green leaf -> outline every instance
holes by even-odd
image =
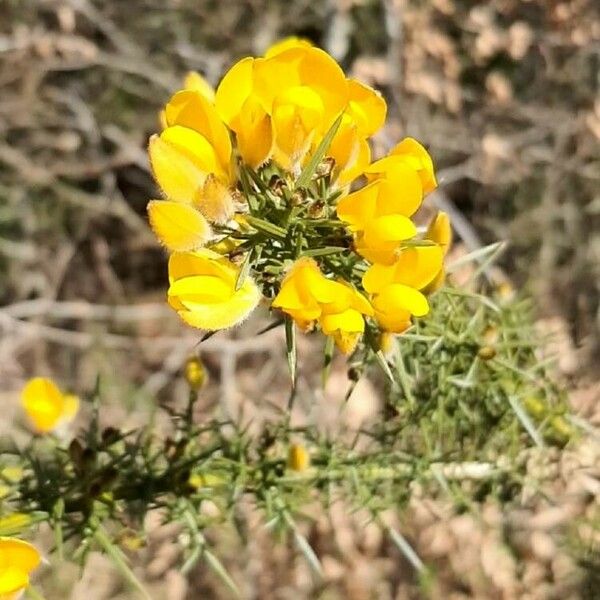
[[[345,247],[327,246],[322,248],[309,249],[302,253],[303,256],[314,257],[326,256],[334,254],[339,254],[349,250]]]
[[[238,275],[235,286],[235,291],[240,290],[244,283],[248,275],[250,269],[252,256],[253,256],[253,249],[250,249],[247,253],[245,257]]]
[[[325,135],[309,161],[302,171],[295,184],[295,189],[305,187],[309,184],[316,169],[324,157],[341,123],[343,113],[338,116],[338,117]]]
[[[250,215],[245,215],[245,218],[249,225],[255,229],[262,232],[276,237],[282,239],[286,239],[288,234],[285,229],[274,224],[254,216]]]

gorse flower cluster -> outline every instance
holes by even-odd
[[[430,310],[426,296],[443,283],[443,258],[451,239],[448,218],[440,213],[422,234],[411,219],[427,193],[436,187],[433,163],[427,151],[413,138],[404,139],[386,156],[373,162],[368,139],[384,125],[387,104],[378,92],[347,76],[327,53],[293,37],[271,47],[263,57],[242,59],[225,74],[215,92],[197,73],[188,75],[184,89],[174,94],[161,113],[162,132],[150,138],[149,153],[153,174],[165,198],[148,203],[149,219],[154,232],[170,253],[168,302],[188,325],[210,331],[228,328],[244,320],[264,297],[286,316],[290,336],[292,320],[303,332],[318,327],[346,354],[354,350],[366,329],[378,340],[377,333],[400,333],[410,326],[412,318],[425,315]]]

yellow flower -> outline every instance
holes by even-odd
[[[291,268],[284,279],[279,292],[272,302],[273,308],[279,308],[293,318],[301,329],[306,329],[317,319],[324,334],[332,336],[341,352],[348,353],[353,350],[364,328],[364,315],[373,315],[373,310],[366,298],[345,282],[330,280],[323,275],[315,261],[309,258],[300,258]]]
[[[376,319],[384,330],[395,333],[400,333],[410,326],[411,316],[423,316],[429,312],[429,306],[426,298],[419,290],[430,284],[440,271],[443,261],[443,252],[441,247],[436,245],[406,248],[401,251],[397,259],[392,265],[374,264],[367,271],[363,277],[363,285],[366,291],[373,295],[372,303]]]
[[[368,184],[338,201],[337,211],[338,217],[349,225],[350,230],[356,233],[356,250],[369,261],[390,265],[396,260],[402,241],[413,237],[416,233],[416,229],[410,218],[422,204],[424,190],[434,189],[435,182],[431,160],[424,148],[411,138],[407,138],[396,147],[391,154],[371,164],[363,170]]]
[[[204,384],[206,380],[206,370],[201,360],[197,357],[191,357],[186,361],[185,368],[185,377],[188,384],[192,390],[199,390]]]
[[[243,160],[252,166],[258,166],[273,156],[281,167],[294,170],[304,158],[315,138],[325,133],[348,103],[348,84],[341,68],[328,54],[317,48],[292,42],[269,52],[266,58],[244,58],[233,66],[224,77],[216,91],[216,106],[222,118],[236,134],[238,148]]]
[[[78,411],[79,405],[79,400],[76,396],[62,393],[52,380],[40,377],[36,377],[26,383],[21,396],[22,404],[27,415],[34,428],[41,433],[46,433],[52,431],[64,423],[73,420]]]
[[[287,465],[290,470],[300,472],[306,471],[310,465],[310,456],[305,446],[295,443],[290,445],[288,453]]]
[[[240,269],[223,256],[206,249],[193,252],[177,253],[172,254],[169,260],[169,280],[168,301],[170,305],[187,324],[201,329],[214,330],[229,328],[243,321],[256,306],[260,298],[260,292],[251,277],[246,277],[240,289],[235,289]]]
[[[40,565],[41,559],[40,555],[34,546],[24,541],[18,539],[6,537],[0,537],[0,598],[4,600],[16,600],[20,592],[29,586],[29,574]]]
[[[441,248],[444,256],[446,255],[452,242],[452,231],[449,218],[447,214],[440,211],[432,220],[429,225],[424,238],[430,240],[438,244]],[[443,263],[436,276],[423,290],[425,294],[430,294],[441,288],[444,283],[446,276],[445,269]]]
[[[166,127],[162,133],[151,138],[149,145],[150,160],[155,179],[165,195],[166,200],[152,200],[148,206],[149,219],[152,229],[163,244],[172,251],[182,251],[191,250],[205,245],[211,237],[212,231],[209,222],[222,224],[228,221],[234,213],[234,204],[230,189],[234,181],[232,161],[232,148],[228,130],[220,118],[212,102],[199,91],[188,89],[176,93],[167,104],[164,111]]]

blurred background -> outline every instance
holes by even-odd
[[[437,166],[440,189],[426,202],[449,212],[456,229],[456,252],[470,251],[502,239],[509,244],[498,264],[513,288],[534,298],[536,323],[557,357],[556,375],[570,389],[573,407],[593,422],[600,423],[598,367],[600,359],[600,6],[593,0],[493,0],[485,3],[462,0],[228,0],[0,0],[0,394],[7,417],[0,425],[0,432],[13,431],[14,399],[26,377],[53,374],[63,386],[82,392],[91,389],[100,371],[113,421],[137,424],[153,418],[154,397],[167,402],[187,394],[180,369],[198,341],[198,334],[183,327],[165,305],[166,256],[147,226],[145,206],[157,193],[145,154],[148,137],[159,128],[158,111],[190,70],[200,71],[213,85],[230,65],[243,55],[260,54],[273,42],[290,34],[307,38],[333,55],[348,73],[380,89],[388,101],[389,121],[377,138],[375,152],[381,154],[407,134],[426,144]],[[256,579],[256,598],[411,598],[411,586],[403,583],[406,564],[369,529],[358,528],[354,518],[342,511],[313,530],[316,545],[335,531],[334,552],[323,542],[324,562],[336,592],[315,588],[288,548],[273,548],[264,533],[242,563],[229,567]],[[285,395],[284,353],[279,334],[253,341],[247,334],[257,328],[251,323],[227,338],[213,336],[201,350],[211,376],[204,406],[235,412],[243,401],[251,411],[254,400]],[[446,578],[445,598],[549,598],[567,595],[525,595],[491,551],[497,523],[493,509],[468,558],[460,554],[463,565],[479,561],[482,547],[492,553],[481,578],[466,579],[452,555],[465,539],[475,539],[475,523],[460,522],[453,533],[434,530],[418,549],[427,555],[432,544]],[[189,585],[173,567],[177,557],[168,533],[157,527],[141,561],[158,599],[220,597],[223,591],[201,568]],[[76,589],[68,586],[80,575],[74,570],[52,586],[73,598],[128,598],[100,556]],[[551,564],[558,555],[542,536],[538,551],[530,550],[532,583],[540,573],[539,562]],[[357,402],[354,419],[369,411],[366,401]],[[377,398],[377,390],[365,386],[361,398]],[[559,581],[562,557],[548,578]],[[423,516],[429,527],[435,517]],[[599,587],[588,597],[600,597]]]

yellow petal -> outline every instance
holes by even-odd
[[[184,79],[184,89],[193,90],[198,92],[211,102],[214,103],[215,99],[215,92],[213,88],[200,73],[193,71],[189,71]]]
[[[179,298],[182,305],[192,311],[196,305],[200,304],[204,305],[226,301],[234,292],[231,281],[225,280],[213,275],[191,275],[174,281],[170,286],[167,295]]]
[[[394,267],[394,283],[400,283],[417,289],[421,289],[428,285],[438,274],[442,270],[443,264],[443,254],[441,246],[418,246],[420,247],[407,248],[403,249],[398,258]]]
[[[190,129],[175,125],[164,130],[160,136],[152,136],[149,145],[150,160],[154,176],[158,184],[168,199],[185,202],[191,202],[197,192],[198,188],[202,186],[209,173],[224,175],[214,151],[212,147],[202,135]]]
[[[219,116],[213,104],[199,92],[192,90],[183,90],[173,95],[165,108],[165,114],[168,126],[173,126],[177,125],[191,129],[201,134],[212,147],[220,162],[220,171],[226,173],[229,169],[232,149],[229,133],[225,125]]]
[[[265,58],[270,58],[291,48],[300,47],[312,47],[312,43],[305,39],[294,36],[289,36],[275,43],[268,48],[264,54]]]
[[[387,242],[396,242],[409,239],[415,236],[417,232],[415,225],[409,218],[402,215],[392,214],[374,219],[366,224],[364,237],[365,245],[375,248]]]
[[[398,214],[409,217],[419,208],[423,199],[423,190],[421,180],[416,170],[409,165],[400,157],[388,156],[371,164],[365,171],[368,181],[379,180],[380,184],[377,206],[377,215]]]
[[[356,124],[362,137],[368,137],[372,135],[382,127],[385,121],[387,109],[386,103],[379,92],[364,84],[356,80],[348,79],[349,103],[346,112]]]
[[[180,202],[155,200],[150,201],[147,208],[151,227],[161,242],[171,251],[187,251],[203,246],[210,238],[212,229],[202,214],[191,206]]]
[[[379,194],[380,182],[375,181],[346,196],[339,201],[336,209],[338,217],[350,225],[350,229],[354,231],[362,231],[368,222],[372,220],[375,215],[377,200]]]
[[[275,156],[282,167],[286,168],[302,159],[309,149],[312,137],[322,124],[324,113],[324,108],[322,100],[314,90],[307,86],[296,86],[286,90],[276,97],[273,104],[272,123],[275,139]]]
[[[371,294],[375,294],[394,281],[395,266],[377,263],[370,266],[362,278],[362,283],[365,290]]]
[[[216,304],[198,305],[192,310],[178,312],[179,316],[189,325],[198,328],[208,330],[217,330],[229,328],[240,323],[254,310],[260,299],[260,293],[255,283],[248,277],[240,290],[232,294],[226,301]]]
[[[0,594],[7,595],[15,593],[27,587],[29,580],[29,573],[40,565],[41,559],[39,552],[30,544],[26,542],[15,538],[0,537]]]
[[[79,410],[80,402],[79,397],[73,394],[65,394],[63,397],[63,420],[70,421],[74,419],[77,414]]]
[[[420,292],[411,287],[400,284],[391,284],[383,289],[373,300],[373,306],[376,312],[381,312],[390,313],[406,311],[415,316],[423,316],[427,314],[429,310],[429,306],[426,297]]]
[[[175,252],[169,258],[168,268],[170,284],[178,279],[195,275],[209,275],[218,277],[228,281],[233,285],[236,278],[237,268],[226,258],[213,251],[204,248],[193,252]]]
[[[306,86],[313,90],[320,98],[323,104],[324,110],[323,134],[346,106],[348,101],[348,86],[344,73],[334,59],[325,52],[317,48],[296,46],[283,51],[268,59],[256,59],[254,66],[254,82],[253,91],[260,100],[267,112],[271,112],[275,98],[289,88],[300,86]]]
[[[26,588],[29,584],[29,576],[18,568],[14,567],[6,567],[0,571],[0,600],[17,600],[20,591]]]
[[[184,321],[194,327],[210,330],[228,328],[240,322],[254,309],[260,298],[260,292],[252,279],[248,276],[240,289],[236,291],[235,286],[240,269],[225,258],[214,252],[203,249],[195,252],[175,253],[169,259],[169,279],[171,283],[168,293],[168,301]]]
[[[437,246],[421,246],[410,248],[405,248],[400,251],[394,263],[390,265],[376,264],[369,267],[362,280],[364,288],[370,293],[376,294],[391,283],[400,283],[418,289],[424,288],[435,278],[442,268],[443,258],[441,247]]]
[[[427,239],[434,241],[442,247],[444,255],[446,254],[452,242],[452,231],[448,215],[445,212],[439,211],[429,224],[425,237]]]
[[[390,155],[400,156],[407,160],[410,165],[413,166],[420,176],[422,182],[424,193],[428,193],[434,190],[437,186],[433,163],[431,157],[427,151],[418,141],[410,137],[408,137],[403,140],[391,150]]]
[[[56,385],[50,379],[38,377],[28,381],[22,392],[22,404],[27,415],[36,430],[43,433],[49,432],[56,428],[59,424],[63,415],[63,395]]]
[[[221,81],[216,91],[215,98],[216,109],[223,120],[231,127],[234,120],[240,113],[247,99],[251,95],[253,88],[253,75],[255,58],[250,57],[246,57],[237,62],[234,66],[230,68]]]
[[[397,311],[390,313],[376,311],[376,318],[381,328],[385,331],[392,333],[401,333],[411,326],[411,314],[407,311]]]
[[[354,161],[346,164],[340,172],[336,182],[338,186],[342,187],[350,183],[363,174],[365,169],[371,161],[371,152],[369,144],[366,140],[359,140],[358,145],[358,153],[356,156]]]
[[[353,309],[349,309],[340,313],[327,315],[323,315],[320,320],[322,330],[327,336],[338,330],[348,332],[364,332],[364,319],[360,312]]]

